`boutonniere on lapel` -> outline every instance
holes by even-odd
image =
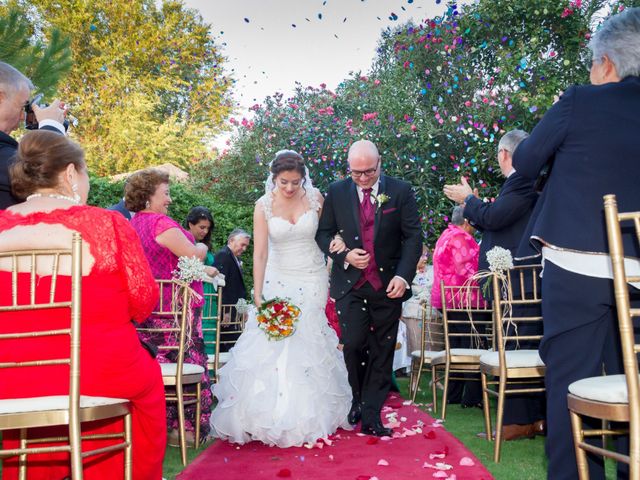
[[[377,209],[379,209],[386,203],[390,200],[389,196],[383,193],[379,193],[375,198],[377,206]]]

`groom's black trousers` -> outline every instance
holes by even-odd
[[[390,389],[393,359],[402,304],[401,299],[389,299],[384,288],[376,292],[367,281],[360,289],[353,289],[346,295],[335,302],[341,328],[341,339],[344,345],[344,356],[354,400],[362,402],[362,425],[372,425],[380,420],[380,411]]]

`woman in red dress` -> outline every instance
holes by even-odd
[[[132,406],[133,478],[141,480],[161,480],[166,439],[164,391],[159,365],[141,345],[131,320],[143,320],[149,315],[158,298],[157,288],[136,234],[120,214],[84,205],[90,188],[82,149],[64,136],[42,130],[28,133],[20,143],[17,159],[11,170],[12,186],[15,196],[27,200],[0,213],[0,251],[42,248],[68,248],[73,232],[81,232],[83,241],[82,315],[80,394],[130,399]],[[68,366],[49,367],[34,367],[30,379],[24,379],[24,368],[19,373],[10,369],[0,369],[0,399],[66,394],[68,390]],[[70,476],[68,453],[32,455],[28,457],[28,479],[59,479]],[[46,315],[35,315],[31,312],[5,312],[1,314],[0,333],[6,332],[9,324],[38,322],[41,329],[54,329],[68,323],[68,312],[50,309]],[[85,479],[123,478],[123,452],[113,453],[89,457],[85,462]],[[69,346],[67,339],[53,337],[46,339],[21,339],[3,343],[0,349],[0,362],[5,361],[7,351],[20,351],[26,360],[32,352]],[[122,427],[122,419],[83,424],[83,433],[109,432]],[[2,472],[3,480],[17,478],[17,459],[11,458],[4,461]],[[70,290],[69,267],[63,265],[58,287],[63,295]],[[0,285],[10,285],[11,275],[8,265],[0,265]],[[3,432],[3,442],[6,449],[16,444],[17,432]],[[0,304],[5,305],[11,301],[9,288],[1,288]],[[43,274],[37,287],[46,291],[50,278]],[[83,449],[106,445],[104,441],[83,442]],[[28,282],[28,273],[19,273],[19,282]]]

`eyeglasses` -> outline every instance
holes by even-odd
[[[378,169],[379,163],[379,159],[376,164],[375,168],[368,169],[363,171],[355,170],[349,170],[350,176],[358,178],[362,176],[370,177],[374,176],[376,172]]]

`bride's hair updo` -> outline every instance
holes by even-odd
[[[284,171],[294,171],[300,174],[303,181],[302,185],[304,189],[304,184],[306,181],[306,176],[304,160],[302,156],[296,152],[291,150],[282,150],[277,152],[274,159],[271,163],[270,167],[270,171],[272,174],[274,183],[277,176]]]

